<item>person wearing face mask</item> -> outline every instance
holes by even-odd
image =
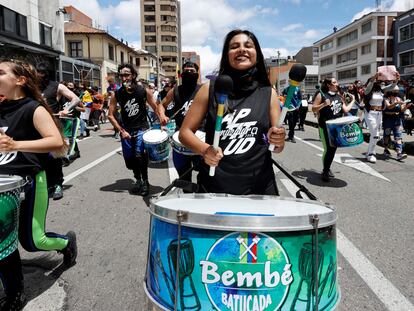
[[[200,87],[198,83],[199,73],[199,68],[197,64],[192,62],[185,62],[182,67],[182,84],[171,89],[157,107],[161,118],[161,124],[165,125],[170,119],[175,120],[176,130],[179,130],[183,122],[185,116],[191,105],[196,94]],[[181,179],[184,180],[191,181],[191,173],[184,175],[192,166],[196,166],[200,160],[200,156],[190,156],[181,154],[173,150],[173,159],[174,165]],[[169,107],[173,101],[173,107]]]
[[[338,118],[349,112],[353,106],[353,101],[348,104],[347,103],[343,95],[340,94],[339,86],[337,80],[334,78],[326,78],[322,83],[320,90],[314,99],[312,108],[313,112],[318,114],[319,135],[324,148],[323,157],[322,155],[323,169],[321,175],[322,181],[329,182],[334,176],[330,168],[334,158],[337,148],[336,146],[331,146],[329,142],[326,121]]]
[[[114,96],[111,96],[109,107],[108,118],[116,130],[120,133],[121,137],[122,152],[125,162],[127,168],[133,171],[135,179],[133,186],[132,192],[143,196],[149,195],[148,166],[148,155],[144,149],[143,134],[148,128],[146,101],[156,112],[157,109],[152,92],[147,88],[136,83],[137,72],[133,66],[129,64],[123,64],[118,67],[118,74],[122,81],[122,87],[114,92]],[[117,103],[119,103],[121,111],[121,121],[116,117]]]
[[[219,71],[219,75],[229,75],[233,81],[233,89],[229,96],[223,118],[218,149],[213,147],[217,107],[214,81],[204,84],[197,93],[181,127],[179,138],[184,145],[203,157],[199,167],[198,182],[200,192],[223,193],[238,195],[256,194],[261,195],[279,195],[272,165],[272,156],[269,150],[269,143],[275,145],[274,153],[278,153],[283,150],[285,143],[285,129],[276,127],[280,114],[278,95],[271,85],[266,70],[263,54],[256,36],[251,31],[236,29],[228,33],[224,42]],[[195,135],[196,130],[204,123],[206,135],[205,143]],[[209,175],[210,166],[216,167],[214,176]]]
[[[382,112],[385,106],[384,97],[384,92],[391,90],[396,86],[399,78],[399,74],[397,72],[397,80],[392,83],[387,85],[385,81],[378,80],[379,75],[377,72],[368,82],[367,86],[364,93],[365,94],[364,98],[365,118],[370,134],[370,138],[368,148],[366,155],[367,161],[372,163],[376,163],[376,154],[375,147],[380,137],[380,133],[382,124],[382,120],[383,116]]]
[[[411,103],[405,104],[399,96],[399,89],[397,85],[393,90],[389,91],[385,94],[385,106],[383,111],[384,147],[384,156],[392,156],[388,148],[391,138],[391,133],[393,134],[395,141],[395,147],[397,154],[397,160],[400,161],[406,158],[407,156],[402,150],[403,144],[402,140],[403,130],[403,118],[405,110],[411,107]]]
[[[71,91],[63,84],[49,79],[49,71],[44,64],[39,64],[37,67],[37,71],[41,82],[41,92],[48,105],[51,109],[53,114],[56,118],[67,116],[73,109],[79,105],[80,100],[76,94]],[[63,196],[63,168],[62,170],[63,163],[61,158],[55,158],[51,157],[46,168],[46,171],[48,183],[49,193],[53,198],[55,200],[60,200]],[[64,97],[71,102],[64,109],[61,105],[61,98]]]

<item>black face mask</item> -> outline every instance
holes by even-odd
[[[196,86],[198,79],[199,76],[197,72],[184,71],[181,77],[183,86],[194,87]]]

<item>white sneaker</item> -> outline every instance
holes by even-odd
[[[367,156],[367,161],[371,163],[376,163],[376,159],[375,155],[372,154]]]
[[[406,158],[407,158],[407,154],[403,153],[398,153],[397,156],[397,160],[400,161]]]

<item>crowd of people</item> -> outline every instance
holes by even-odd
[[[193,152],[190,156],[173,150],[173,162],[181,178],[191,183],[191,169],[198,171],[196,192],[228,193],[235,195],[279,195],[272,164],[272,153],[268,147],[274,145],[273,154],[282,152],[286,141],[295,142],[294,131],[297,122],[300,130],[304,130],[304,121],[310,104],[318,119],[320,139],[324,147],[322,179],[327,182],[334,176],[330,168],[337,148],[328,144],[326,122],[344,115],[361,116],[361,125],[369,129],[370,139],[366,155],[369,162],[375,163],[377,144],[383,129],[384,154],[390,155],[391,134],[393,134],[398,161],[404,159],[402,136],[404,128],[408,135],[412,135],[414,86],[401,88],[398,74],[395,81],[382,82],[376,74],[364,86],[358,81],[342,89],[335,78],[326,78],[313,96],[295,95],[295,100],[300,102],[297,109],[288,113],[289,133],[287,139],[285,128],[277,126],[281,114],[279,97],[269,80],[259,42],[252,32],[238,29],[229,32],[225,38],[218,72],[231,78],[233,84],[229,92],[219,132],[217,128],[217,91],[219,87],[214,80],[199,85],[199,69],[196,63],[186,62],[182,68],[182,84],[177,86],[173,81],[164,84],[161,90],[157,90],[154,84],[139,81],[136,69],[131,64],[121,64],[118,69],[119,84],[108,78],[109,86],[103,95],[98,88],[67,82],[54,82],[49,77],[47,68],[37,65],[37,70],[27,63],[8,60],[0,61],[0,152],[16,152],[16,158],[0,166],[0,174],[19,175],[27,181],[24,191],[26,195],[20,207],[19,241],[27,251],[57,251],[63,254],[63,262],[68,268],[75,263],[77,255],[76,234],[71,230],[65,235],[45,232],[45,223],[49,197],[59,201],[63,196],[62,184],[64,179],[62,167],[81,156],[76,140],[90,135],[91,130],[97,131],[107,119],[114,127],[114,136],[120,139],[125,165],[133,174],[132,192],[145,197],[151,192],[148,171],[149,160],[143,137],[144,133],[153,126],[165,126],[173,121],[182,144]],[[0,311],[21,310],[26,302],[23,287],[22,266],[18,248],[0,260],[0,276],[6,296],[0,303]],[[195,134],[199,129],[205,132],[205,141]]]

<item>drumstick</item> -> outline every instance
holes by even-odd
[[[281,111],[279,119],[275,127],[281,127],[284,120],[288,111],[291,111],[297,108],[294,104],[296,104],[292,100],[294,95],[298,89],[299,84],[305,79],[307,70],[306,66],[300,63],[299,63],[292,66],[289,72],[289,84],[286,99]],[[268,151],[274,151],[275,145],[270,143]]]
[[[217,77],[214,85],[217,96],[217,115],[213,142],[213,146],[216,151],[219,145],[220,135],[225,104],[227,102],[228,94],[232,91],[233,87],[233,82],[230,76],[225,75],[221,75]],[[215,176],[215,166],[210,166],[209,176]]]

